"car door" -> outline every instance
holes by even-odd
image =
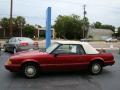
[[[10,44],[12,40],[12,38],[8,40],[7,40],[5,44],[5,49],[6,47],[7,51],[10,51]]]
[[[53,66],[54,64],[55,69],[65,71],[63,70],[67,71],[66,70],[68,71],[71,70],[69,71],[74,70],[79,70],[84,68],[86,63],[87,63],[87,60],[84,55],[85,53],[85,52],[81,45],[74,44],[72,45],[67,44],[65,45],[60,45],[55,51],[54,50],[52,54],[53,54],[52,60],[54,61],[53,64],[54,62]]]
[[[15,47],[16,39],[17,38],[11,38],[9,41],[8,45],[9,51],[13,51],[14,47]]]

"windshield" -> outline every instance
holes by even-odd
[[[28,38],[21,37],[17,39],[20,41],[24,41],[33,42],[33,40],[29,38]]]
[[[52,44],[50,47],[49,46],[46,50],[47,53],[51,53],[54,49],[58,47],[59,44],[57,43]]]

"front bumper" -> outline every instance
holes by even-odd
[[[10,64],[6,63],[5,66],[6,69],[13,72],[17,72],[21,70],[21,69],[20,65],[14,64]]]

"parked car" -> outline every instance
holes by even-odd
[[[82,42],[89,42],[93,40],[90,38],[85,38],[80,40]]]
[[[104,41],[108,42],[117,42],[118,40],[114,38],[109,38]]]
[[[112,65],[115,63],[113,55],[109,53],[100,53],[94,48],[89,44],[85,42],[71,41],[57,41],[48,48],[47,48],[45,52],[41,52],[38,50],[31,51],[27,51],[19,52],[11,56],[6,63],[5,66],[6,69],[13,72],[17,72],[22,71],[22,72],[26,77],[31,78],[35,77],[38,75],[38,71],[64,71],[85,70],[89,70],[90,73],[95,75],[101,73],[103,67],[105,66]]]
[[[34,41],[30,38],[24,37],[13,37],[8,40],[6,42],[3,46],[5,52],[11,52],[15,53],[19,51],[27,50],[32,49],[38,49],[39,48],[38,43],[39,42]]]

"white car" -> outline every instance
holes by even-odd
[[[33,49],[38,49],[39,47],[39,46],[37,41],[33,41],[31,38],[25,37],[13,37],[8,40],[6,42],[3,46],[5,52],[11,52],[15,53],[19,51],[21,51]]]

